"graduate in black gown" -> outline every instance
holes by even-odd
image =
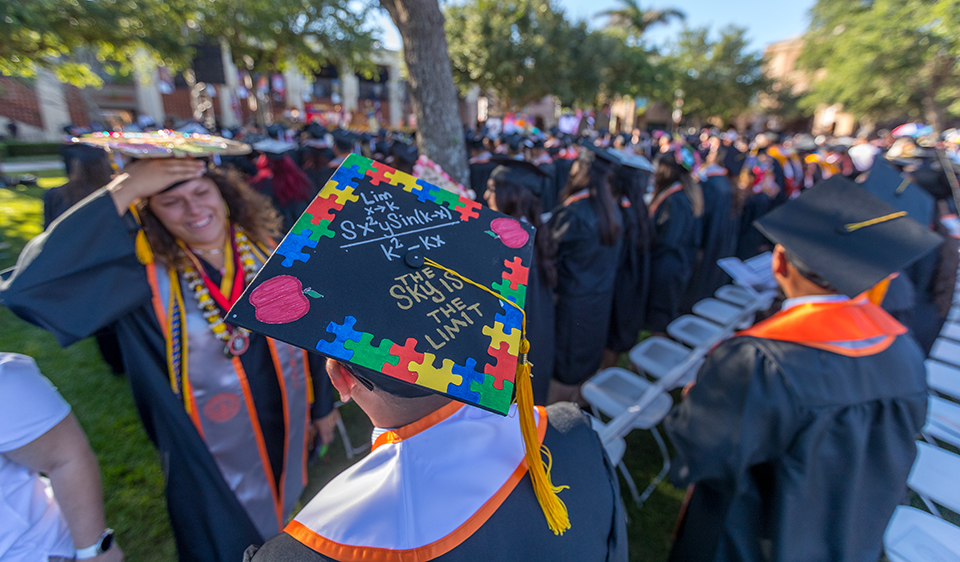
[[[578,393],[580,385],[600,368],[610,322],[610,316],[622,242],[621,214],[611,192],[609,177],[617,161],[616,156],[604,149],[585,144],[572,169],[570,178],[560,198],[563,202],[551,219],[549,227],[558,243],[558,275],[556,321],[556,356],[550,402],[573,397]]]
[[[700,251],[700,258],[692,276],[690,285],[687,290],[684,310],[689,311],[695,303],[705,298],[712,297],[716,290],[730,281],[729,277],[717,264],[717,260],[734,256],[736,252],[739,226],[739,219],[733,208],[734,189],[729,180],[727,170],[715,163],[717,152],[713,151],[708,154],[704,167],[700,172],[700,183],[704,200],[704,213],[702,219],[702,235]]]
[[[616,279],[611,314],[611,320],[604,357],[603,367],[615,366],[621,354],[626,352],[634,346],[644,325],[649,291],[651,270],[651,247],[654,235],[653,228],[643,197],[653,168],[646,159],[620,152],[621,163],[616,168],[610,180],[614,197],[618,200],[623,228],[623,241]]]
[[[159,451],[166,480],[166,500],[180,561],[232,562],[240,559],[245,548],[278,532],[298,501],[306,479],[305,469],[310,433],[317,430],[331,440],[336,417],[322,371],[311,379],[305,352],[278,341],[226,326],[220,318],[263,263],[278,221],[267,200],[236,179],[195,159],[167,159],[138,162],[125,168],[125,174],[80,203],[24,248],[12,277],[0,283],[0,301],[16,315],[52,333],[61,345],[67,346],[114,322],[135,403],[146,433]],[[136,210],[144,229],[139,228],[130,209]]]
[[[485,143],[484,138],[473,138],[468,141],[469,158],[468,162],[470,173],[470,183],[471,189],[475,192],[477,200],[486,204],[486,200],[484,193],[487,187],[487,181],[493,169],[497,167],[497,163],[492,161],[492,156]]]
[[[665,333],[667,325],[681,315],[681,303],[695,267],[701,234],[701,219],[703,212],[703,196],[700,186],[692,177],[690,171],[693,165],[693,157],[686,148],[675,147],[661,154],[657,161],[654,183],[654,198],[649,208],[656,236],[652,251],[650,291],[646,321],[647,329],[655,333]]]
[[[263,153],[257,161],[258,173],[250,181],[251,186],[269,198],[279,213],[282,220],[281,234],[286,234],[304,211],[316,193],[314,185],[290,156],[295,152],[296,145],[279,141],[268,140],[257,143],[254,148]]]
[[[811,189],[761,219],[759,226],[777,243],[773,257],[773,274],[787,297],[779,313],[722,343],[710,354],[685,398],[664,421],[676,451],[671,476],[677,486],[692,486],[670,559],[685,562],[709,561],[832,560],[876,561],[881,555],[883,532],[896,506],[906,497],[906,480],[917,451],[913,440],[925,422],[927,399],[923,354],[904,326],[867,299],[855,297],[940,244],[938,237],[851,182],[837,176]]]
[[[487,207],[533,225],[536,229],[535,249],[526,292],[527,337],[531,344],[530,361],[534,365],[533,392],[535,404],[543,405],[547,404],[549,385],[553,371],[555,347],[555,324],[554,293],[557,283],[557,267],[556,263],[557,243],[541,220],[542,207],[538,197],[545,176],[539,168],[527,162],[507,159],[496,159],[498,165],[490,175],[485,193]]]
[[[738,211],[739,219],[736,253],[736,257],[742,260],[746,260],[771,249],[772,245],[754,225],[755,221],[769,211],[772,207],[772,198],[771,193],[775,191],[769,187],[769,179],[765,181],[762,172],[756,165],[755,160],[745,165],[739,177],[734,204]]]

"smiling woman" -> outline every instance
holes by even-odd
[[[147,433],[162,455],[166,478],[168,507],[180,561],[239,561],[245,548],[277,533],[291,514],[306,481],[306,462],[315,432],[331,437],[336,416],[322,369],[312,378],[306,351],[225,324],[222,319],[270,254],[278,218],[266,200],[234,177],[187,158],[135,162],[105,188],[83,200],[24,248],[13,277],[0,283],[0,299],[14,314],[51,332],[64,346],[114,322],[136,405]]]

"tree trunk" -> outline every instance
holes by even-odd
[[[945,115],[945,109],[943,105],[937,102],[935,98],[936,91],[924,95],[923,100],[924,115],[926,123],[933,128],[934,134],[938,134],[942,131]]]
[[[388,11],[402,38],[404,57],[408,72],[411,95],[417,118],[419,150],[435,162],[454,179],[465,185],[469,184],[469,169],[467,163],[463,127],[460,120],[457,93],[453,81],[444,26],[444,19],[437,0],[380,0],[381,6]]]

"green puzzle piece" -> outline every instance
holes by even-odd
[[[485,374],[483,383],[481,384],[476,381],[471,381],[470,390],[474,392],[478,392],[480,396],[479,405],[497,412],[507,413],[511,403],[514,388],[514,384],[508,381],[503,381],[503,390],[497,389],[493,386],[496,379],[493,375]]]
[[[349,340],[344,343],[345,348],[354,352],[351,362],[378,372],[381,371],[385,364],[389,364],[397,367],[400,357],[389,353],[394,344],[390,339],[383,339],[377,347],[371,346],[374,335],[367,333],[362,333],[360,341],[356,342]]]
[[[459,195],[456,194],[438,187],[436,192],[434,195],[434,202],[439,205],[444,205],[451,211],[455,211],[458,206],[465,206],[465,204],[460,201]]]
[[[493,284],[490,286],[502,296],[509,299],[513,296],[515,304],[522,308],[525,306],[525,301],[526,285],[519,285],[516,290],[512,289],[510,280],[505,279]]]
[[[291,232],[298,235],[304,235],[305,231],[309,232],[307,238],[314,241],[319,241],[321,237],[334,238],[335,234],[329,227],[331,221],[325,219],[320,221],[317,225],[312,224],[313,215],[305,212],[292,227]]]
[[[372,161],[354,153],[350,153],[346,158],[343,164],[345,166],[355,166],[359,174],[364,175],[372,168]]]

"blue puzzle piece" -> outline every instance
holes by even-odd
[[[462,377],[462,381],[460,385],[456,385],[449,383],[447,387],[447,394],[453,397],[475,404],[479,403],[480,397],[480,393],[471,389],[471,382],[476,382],[481,385],[484,380],[484,373],[478,373],[475,369],[477,364],[474,359],[470,358],[466,362],[466,366],[454,365],[451,370],[454,374]]]
[[[353,328],[357,321],[355,317],[349,316],[344,319],[343,324],[338,324],[334,322],[330,322],[327,327],[326,331],[336,336],[333,342],[329,342],[325,340],[320,340],[316,346],[317,351],[325,355],[344,360],[351,360],[354,354],[354,350],[348,349],[343,344],[352,341],[358,344],[362,339],[363,333],[357,331]]]
[[[522,324],[522,312],[516,308],[501,301],[500,304],[504,310],[504,314],[499,314],[495,315],[495,321],[501,322],[504,327],[504,331],[509,333],[514,328],[520,331]]]
[[[281,265],[285,267],[292,267],[295,261],[307,262],[310,256],[303,252],[304,247],[315,248],[319,242],[301,234],[289,233],[277,248],[275,253],[284,256]]]
[[[422,180],[418,179],[416,182],[420,189],[415,189],[411,192],[415,194],[420,202],[428,202],[426,201],[434,202],[437,194],[441,190],[433,185]]]
[[[341,165],[329,180],[338,182],[340,189],[346,189],[347,187],[358,188],[358,180],[365,177],[365,171],[361,172],[357,167],[356,164],[348,166]]]

